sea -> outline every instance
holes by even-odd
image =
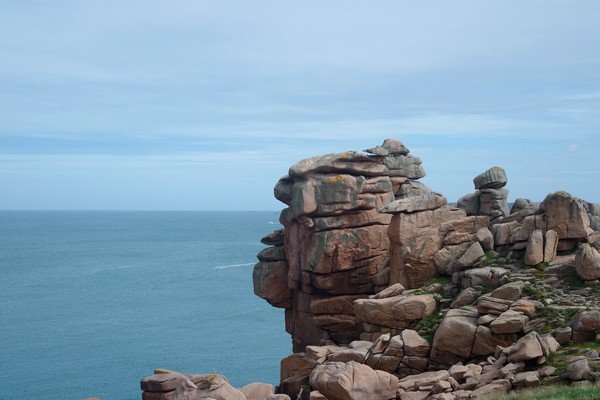
[[[257,381],[275,384],[279,381],[279,361],[291,353],[291,338],[284,330],[284,311],[273,307],[253,294],[252,273],[257,253],[266,246],[260,243],[260,237],[279,228],[279,212],[125,211],[0,211],[0,399],[75,400],[91,397],[109,400],[141,399],[140,380],[159,367],[187,373],[216,373],[224,375],[235,388]]]

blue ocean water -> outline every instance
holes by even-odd
[[[89,396],[107,399],[141,399],[139,380],[158,367],[193,373],[223,373],[237,387],[255,381],[278,383],[279,361],[291,352],[290,336],[284,331],[283,310],[274,308],[252,293],[252,272],[256,253],[265,246],[258,242],[262,236],[278,228],[278,212],[222,212],[0,211],[0,399],[81,399]]]

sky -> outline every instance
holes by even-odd
[[[0,1],[0,209],[117,210],[279,210],[286,206],[273,198],[273,187],[295,162],[311,156],[374,147],[388,137],[399,139],[422,159],[427,176],[421,181],[453,201],[474,190],[472,178],[495,164],[506,168],[510,201],[522,197],[538,201],[554,190],[565,190],[589,201],[600,203],[600,2],[593,0],[386,1],[178,0]]]

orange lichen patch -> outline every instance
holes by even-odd
[[[346,181],[346,180],[343,176],[339,175],[334,176],[336,177],[330,177],[326,178],[326,182],[331,184],[340,183],[345,183]]]

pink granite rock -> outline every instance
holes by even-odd
[[[311,387],[317,390],[330,400],[362,400],[366,399],[381,400],[395,399],[398,386],[398,378],[393,375],[383,371],[378,371],[374,370],[368,366],[351,361],[347,363],[330,362],[317,366],[310,375],[310,383]]]

